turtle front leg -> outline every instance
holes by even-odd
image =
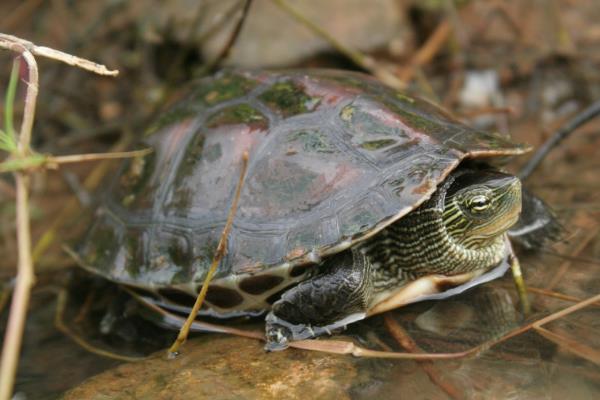
[[[279,300],[274,303],[271,311],[266,318],[266,332],[267,344],[264,349],[271,351],[280,350],[286,348],[290,340],[300,340],[318,336],[357,320],[363,319],[367,310],[372,291],[372,282],[371,265],[367,256],[357,249],[351,249],[329,258],[320,268],[323,272],[301,283],[285,292]]]

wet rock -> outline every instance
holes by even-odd
[[[281,352],[267,353],[263,350],[261,342],[235,337],[205,337],[185,343],[180,356],[168,361],[164,352],[158,352],[144,362],[124,364],[93,377],[64,395],[64,400],[87,399],[128,398],[145,399],[199,399],[203,398],[218,399],[277,399],[298,398],[347,399],[350,387],[366,380],[358,378],[355,358],[291,349]]]

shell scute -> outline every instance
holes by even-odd
[[[306,92],[301,84],[292,80],[283,80],[274,84],[257,97],[273,111],[285,117],[306,113],[314,110],[320,102],[320,98],[311,96]]]
[[[352,144],[357,152],[381,168],[400,162],[402,159],[411,157],[415,153],[424,151],[431,142],[427,136],[415,131],[400,120],[372,102],[360,99],[344,107],[339,114],[344,128],[344,136],[347,142]]]
[[[241,103],[222,109],[207,117],[205,124],[206,128],[211,129],[223,126],[240,124],[238,125],[247,125],[252,130],[264,130],[268,128],[268,120],[260,111],[246,103]]]
[[[260,82],[247,74],[231,72],[230,71],[217,75],[217,79],[207,80],[203,80],[198,83],[193,90],[193,94],[192,98],[193,102],[196,106],[200,105],[213,106],[217,104],[244,96],[257,86]]]
[[[496,134],[485,134],[467,127],[429,103],[397,92],[366,76],[347,72],[318,71],[264,72],[231,71],[200,81],[163,121],[155,125],[153,134],[144,138],[144,143],[155,151],[141,160],[128,160],[110,187],[110,193],[80,250],[81,257],[89,268],[113,280],[145,287],[178,289],[189,293],[201,284],[209,267],[226,220],[239,176],[242,153],[248,150],[250,159],[226,254],[216,274],[211,296],[219,308],[234,307],[221,298],[238,276],[279,269],[289,272],[290,279],[298,279],[320,258],[344,249],[376,233],[424,202],[463,158],[518,154],[525,149]]]

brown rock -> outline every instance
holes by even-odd
[[[235,337],[206,337],[186,343],[178,357],[169,361],[164,352],[157,353],[144,362],[124,364],[89,379],[65,395],[64,400],[95,399],[204,399],[289,399],[302,398],[343,399],[349,398],[348,391],[357,381],[356,358],[292,349],[268,354],[263,350],[261,342]]]

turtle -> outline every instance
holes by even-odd
[[[508,235],[511,227],[518,226],[517,238],[528,244],[551,219],[545,203],[522,189],[518,177],[505,173],[497,165],[530,149],[505,136],[470,128],[433,103],[388,87],[372,77],[356,72],[320,69],[279,71],[230,69],[190,84],[180,99],[159,116],[141,138],[142,145],[153,149],[151,154],[125,161],[105,190],[87,234],[77,250],[80,262],[85,269],[150,296],[156,304],[167,310],[190,310],[208,271],[232,201],[240,173],[242,153],[249,152],[248,167],[225,254],[209,286],[201,314],[213,317],[264,316],[268,351],[283,349],[292,341],[313,338],[369,316],[424,299],[446,297],[503,274],[512,252]]]

